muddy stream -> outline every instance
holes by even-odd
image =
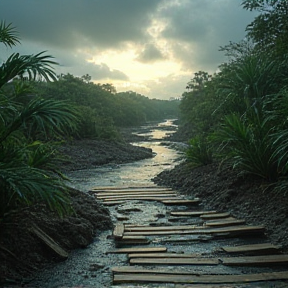
[[[108,251],[115,249],[115,243],[111,235],[113,231],[106,231],[96,235],[93,243],[86,248],[73,251],[69,256],[67,260],[47,269],[39,274],[27,287],[59,288],[70,287],[84,288],[93,287],[99,288],[108,287],[175,287],[174,284],[142,284],[138,286],[133,284],[113,285],[111,267],[128,265],[127,254],[107,254]],[[67,174],[71,180],[71,186],[80,190],[86,192],[97,186],[155,186],[151,179],[165,169],[170,169],[181,160],[181,152],[175,150],[169,145],[162,144],[161,139],[168,133],[172,133],[171,129],[172,121],[166,121],[144,135],[149,136],[149,141],[134,143],[152,149],[155,154],[153,158],[120,165],[106,165],[94,169],[75,171]],[[127,203],[109,207],[114,224],[120,219],[128,219],[123,223],[159,225],[163,224],[167,225],[196,224],[200,222],[199,218],[182,219],[169,217],[169,211],[187,209],[183,206],[166,206],[162,203],[147,201],[127,201]],[[230,245],[238,245],[261,242],[261,239],[246,238],[214,239],[210,242],[208,237],[199,238],[192,235],[190,241],[177,241],[171,237],[154,237],[149,245],[151,247],[159,245],[167,247],[169,252],[208,255],[214,256],[221,255],[220,247]],[[194,273],[221,274],[271,272],[271,268],[235,267],[227,267],[222,265],[212,266],[192,266],[188,265],[177,268],[190,270]],[[232,286],[228,287],[286,287],[284,286],[275,286],[268,282],[259,284]],[[164,266],[168,269],[175,269],[175,266]]]

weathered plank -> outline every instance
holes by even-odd
[[[128,283],[174,283],[201,284],[234,283],[245,283],[262,281],[277,280],[288,280],[288,271],[283,271],[279,272],[264,273],[252,274],[230,275],[183,275],[157,274],[149,273],[141,274],[125,273],[121,274],[115,273],[113,279],[113,284]]]
[[[150,241],[147,237],[143,236],[126,236],[124,235],[121,239],[117,239],[117,243],[120,244],[149,244],[150,242]]]
[[[124,232],[124,224],[122,223],[117,223],[115,227],[113,232],[113,236],[115,239],[119,239],[123,238]]]
[[[172,188],[166,187],[149,186],[139,187],[119,187],[107,186],[105,187],[95,187],[90,190],[97,193],[98,192],[119,192],[119,193],[123,192],[127,192],[134,191],[132,192],[149,191],[168,191],[172,190]]]
[[[169,200],[162,200],[161,202],[167,205],[189,205],[196,204],[200,203],[200,199],[196,198],[194,199],[190,199],[192,200],[187,199],[171,200],[173,199]]]
[[[213,221],[209,221],[205,222],[205,225],[211,227],[221,227],[237,225],[245,224],[245,220],[237,219],[233,219],[235,220],[229,220]]]
[[[128,232],[137,232],[144,231],[142,232],[151,231],[170,231],[183,230],[200,229],[204,229],[206,228],[202,226],[190,225],[179,225],[161,226],[152,226],[146,225],[148,226],[141,226],[131,227],[125,225],[125,233]]]
[[[145,254],[143,253],[151,254],[163,252],[166,252],[167,250],[167,248],[165,247],[136,247],[132,248],[122,248],[114,250],[108,251],[107,250],[106,254],[113,253],[140,253]]]
[[[166,193],[162,194],[158,193],[146,193],[148,194],[143,193],[139,193],[137,194],[119,195],[97,195],[96,198],[99,199],[103,199],[105,200],[110,199],[117,200],[133,198],[146,197],[175,197],[179,196],[175,193]]]
[[[167,253],[132,253],[128,254],[128,258],[194,258],[202,256],[199,254],[191,254],[169,253],[165,252]]]
[[[222,247],[223,250],[228,253],[253,253],[251,252],[258,253],[265,253],[272,252],[274,253],[280,250],[282,248],[279,246],[273,245],[269,243],[263,243],[259,244],[255,244],[236,246],[228,246]]]
[[[149,191],[145,192],[134,192],[112,193],[94,193],[94,195],[95,197],[100,199],[103,198],[116,197],[134,196],[146,196],[157,195],[155,196],[162,195],[166,195],[164,196],[171,195],[178,195],[178,193],[171,191]]]
[[[204,220],[216,219],[225,218],[230,216],[230,213],[228,212],[224,213],[216,213],[201,215],[200,217]]]
[[[253,265],[254,266],[259,265],[263,265],[268,266],[273,265],[288,264],[288,255],[264,255],[260,256],[256,256],[236,257],[227,257],[221,258],[223,265],[232,266],[249,266]]]
[[[35,225],[30,228],[30,231],[34,234],[40,239],[42,240],[45,245],[46,245],[57,254],[60,258],[65,259],[67,258],[69,254],[61,247],[48,235],[42,230],[37,226]]]
[[[136,264],[140,265],[147,264],[154,265],[158,264],[165,265],[218,265],[220,261],[216,258],[201,258],[197,257],[195,258],[131,258],[129,262],[131,263],[129,264]]]
[[[135,196],[131,197],[124,197],[118,200],[116,200],[113,198],[109,198],[101,199],[105,205],[106,204],[112,202],[128,200],[135,200],[152,201],[161,201],[159,202],[168,201],[177,201],[178,198],[174,196],[175,197],[166,197],[148,196]],[[181,198],[178,199],[181,201]]]
[[[188,216],[195,217],[208,214],[214,214],[218,212],[216,211],[171,211],[170,215],[173,216]]]
[[[145,231],[125,232],[125,235],[130,236],[137,236],[141,235],[145,236],[150,235],[173,235],[194,234],[220,234],[229,233],[229,236],[236,235],[251,234],[256,234],[263,233],[265,230],[264,226],[231,226],[233,227],[215,228],[197,229],[193,228],[193,229],[182,230],[160,231],[161,230],[156,231],[152,230],[148,231]]]

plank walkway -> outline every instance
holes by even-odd
[[[91,191],[97,199],[107,205],[117,205],[124,204],[128,201],[156,201],[174,209],[165,216],[178,219],[182,218],[186,219],[199,217],[199,221],[192,224],[181,224],[170,225],[152,223],[148,224],[134,223],[126,224],[122,221],[115,224],[113,234],[116,248],[105,253],[118,254],[127,254],[127,265],[116,266],[111,269],[113,276],[113,284],[131,283],[138,287],[143,283],[174,284],[173,288],[214,288],[219,287],[232,288],[241,286],[226,286],[232,284],[239,284],[265,281],[288,281],[288,269],[284,269],[288,264],[288,255],[281,254],[281,247],[267,243],[259,243],[246,245],[228,246],[219,247],[218,252],[223,254],[215,256],[214,252],[202,254],[198,253],[178,253],[168,250],[163,243],[187,241],[211,241],[220,237],[226,239],[247,236],[256,236],[262,239],[266,228],[260,225],[245,225],[245,219],[236,219],[228,212],[220,212],[213,210],[206,211],[193,208],[200,203],[202,199],[186,199],[176,191],[165,187],[96,187]],[[212,267],[237,267],[267,267],[273,271],[260,273],[241,272],[243,268],[236,273],[225,273],[223,268],[214,273]],[[212,273],[199,273],[199,269],[193,270],[193,267],[211,267],[207,270]],[[130,218],[123,216],[123,221]],[[179,212],[176,207],[182,207]],[[224,286],[216,286],[221,284],[227,284]],[[188,206],[184,211],[183,206]],[[273,267],[278,267],[275,271]]]

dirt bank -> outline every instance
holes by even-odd
[[[187,163],[183,163],[170,170],[164,171],[155,178],[154,182],[158,184],[172,187],[185,194],[201,198],[203,208],[211,209],[215,209],[220,212],[229,211],[234,216],[240,219],[245,219],[248,224],[253,224],[264,225],[266,228],[266,233],[268,240],[275,244],[281,245],[285,251],[288,251],[288,193],[283,193],[273,191],[273,187],[263,180],[259,178],[251,176],[239,176],[238,172],[227,165],[213,164],[192,169]]]
[[[73,208],[75,213],[62,219],[40,204],[24,208],[10,215],[5,221],[0,223],[0,288],[4,285],[25,283],[35,272],[49,264],[65,260],[54,251],[35,233],[35,226],[55,241],[57,245],[69,253],[71,250],[84,247],[91,243],[99,231],[112,228],[112,224],[108,210],[93,198],[86,193],[71,189],[70,193]],[[153,157],[152,150],[131,145],[127,142],[117,142],[93,140],[78,140],[61,146],[59,149],[63,156],[64,161],[59,166],[60,170],[64,171],[71,171],[96,167],[104,164],[113,163],[117,164],[130,162],[142,159]],[[131,139],[135,139],[134,135]]]

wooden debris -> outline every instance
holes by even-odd
[[[288,280],[288,271],[283,271],[279,272],[276,272],[252,274],[230,275],[195,275],[161,274],[147,273],[143,274],[125,273],[118,273],[114,274],[113,280],[113,284],[128,283],[164,283],[201,284],[233,283],[245,283],[262,281],[277,280]]]
[[[107,252],[107,254],[112,253],[147,253],[155,253],[166,252],[167,250],[167,248],[165,247],[136,247],[132,248],[123,248],[110,251]]]
[[[187,199],[171,200],[173,199],[169,200],[165,200],[161,201],[163,204],[170,205],[189,205],[196,204],[200,203],[200,199],[196,198],[197,199],[193,199],[191,200]]]
[[[177,194],[173,193],[165,194],[142,194],[142,193],[140,194],[121,195],[100,196],[95,196],[100,200],[128,200],[132,199],[145,198],[145,197],[150,198],[170,198],[174,199],[178,197]]]
[[[116,239],[122,239],[124,234],[124,224],[122,223],[117,223],[114,229],[113,233],[113,237]]]
[[[128,258],[194,258],[202,256],[199,254],[191,254],[169,253],[165,252],[167,253],[132,253],[128,254]]]
[[[223,263],[223,265],[232,266],[249,266],[254,265],[252,266],[261,265],[269,266],[272,265],[279,265],[288,264],[288,255],[265,255],[261,256],[256,256],[236,257],[230,257],[220,258]]]
[[[125,233],[128,232],[137,232],[144,231],[142,232],[149,231],[169,231],[184,230],[188,230],[195,229],[199,228],[200,229],[205,227],[193,225],[177,225],[163,226],[151,226],[147,225],[147,226],[126,227],[126,224],[125,226]]]
[[[134,191],[138,192],[145,191],[168,191],[172,190],[172,188],[166,187],[151,186],[137,187],[121,187],[107,186],[105,187],[95,187],[91,189],[91,191],[96,192],[102,192],[100,191],[108,192],[112,191],[113,192],[125,192]]]
[[[227,226],[238,225],[245,224],[245,220],[241,220],[235,219],[233,220],[228,220],[216,221],[212,220],[214,221],[209,221],[205,222],[205,225],[211,227],[223,227]]]
[[[195,217],[203,215],[212,214],[214,214],[218,212],[216,211],[173,211],[169,214],[172,216],[188,216]]]
[[[150,241],[147,237],[143,236],[126,236],[124,235],[121,239],[117,239],[117,244],[148,244],[150,243]]]
[[[274,253],[280,250],[280,247],[269,243],[263,243],[261,244],[256,244],[244,245],[232,247],[233,246],[228,246],[222,247],[223,250],[228,253],[267,253],[272,252]]]
[[[100,198],[104,196],[119,196],[140,195],[149,195],[153,194],[157,195],[162,194],[166,195],[173,194],[178,195],[177,193],[170,190],[168,191],[137,191],[119,192],[99,192],[94,195],[98,198]]]
[[[30,229],[30,231],[34,234],[40,239],[42,240],[45,245],[46,245],[57,254],[60,258],[65,259],[67,258],[69,254],[62,248],[48,235],[42,230],[37,226],[34,224]]]
[[[152,201],[161,201],[159,202],[168,201],[179,201],[174,199],[177,199],[177,197],[166,197],[148,196],[132,196],[134,197],[129,197],[119,198],[119,200],[117,200],[114,198],[108,198],[102,199],[104,204],[108,204],[112,202],[124,202],[124,200],[126,200],[125,203],[128,200],[135,200]],[[180,197],[179,200],[181,200]]]
[[[133,236],[146,235],[144,236],[151,235],[173,235],[194,234],[223,234],[223,233],[228,236],[248,234],[252,235],[256,234],[263,233],[265,229],[263,226],[230,226],[232,227],[216,228],[206,228],[206,229],[202,227],[202,229],[197,227],[197,228],[177,230],[168,230],[164,231],[159,229],[158,231],[152,230],[151,229],[146,231],[125,232],[125,235]]]
[[[217,265],[219,264],[219,260],[215,258],[201,258],[197,257],[195,258],[131,258],[130,260],[130,264],[136,264],[140,265],[147,264],[153,265],[157,264],[166,265]]]
[[[216,219],[225,218],[230,216],[230,213],[228,212],[226,213],[216,213],[201,215],[200,217],[204,220]]]

